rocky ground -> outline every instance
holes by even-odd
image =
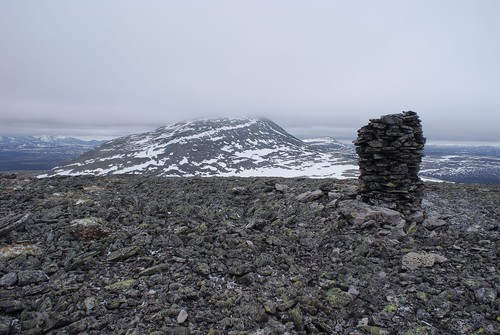
[[[0,180],[0,334],[498,334],[500,330],[500,311],[498,257],[500,187],[426,183],[423,210],[407,217],[383,208],[369,207],[355,200],[356,182],[322,179],[234,178],[69,177],[37,179],[4,175]]]

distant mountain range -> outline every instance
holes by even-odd
[[[59,165],[64,164],[86,152],[105,142],[96,140],[86,141],[70,137],[58,136],[0,136],[0,171],[35,170],[33,171],[47,170]]]
[[[293,136],[270,120],[247,118],[239,119],[219,119],[199,120],[177,123],[161,127],[151,132],[127,136],[110,141],[84,154],[77,159],[65,165],[56,168],[47,173],[46,176],[63,175],[80,175],[85,174],[98,175],[121,174],[143,174],[161,176],[282,176],[292,177],[301,176],[344,178],[352,177],[358,166],[346,152],[346,147],[342,145],[337,149],[324,150],[313,144],[308,144]]]
[[[425,156],[422,163],[420,173],[421,177],[435,178],[451,182],[466,183],[500,184],[500,146],[468,146],[446,145],[426,145],[425,152]]]
[[[357,176],[357,156],[353,146],[344,144],[331,137],[319,137],[300,140],[270,120],[244,118],[240,119],[213,119],[182,122],[164,126],[150,132],[122,137],[109,141],[85,141],[68,137],[52,136],[0,137],[0,171],[30,170],[47,171],[43,176],[67,175],[79,175],[142,174],[164,176],[242,176],[323,177],[346,178]],[[420,174],[424,179],[468,183],[485,183],[500,184],[500,147],[490,146],[475,146],[426,145],[425,153]]]

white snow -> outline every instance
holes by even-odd
[[[178,137],[171,140],[167,143],[168,145],[176,143],[185,143],[191,140],[195,139],[199,139],[209,137],[211,137],[216,140],[219,139],[223,139],[223,137],[217,137],[213,136],[225,131],[246,128],[258,122],[258,120],[250,119],[244,123],[232,126],[226,126],[218,127],[215,129],[206,131],[191,135]]]
[[[336,165],[326,166],[319,164],[314,164],[308,167],[303,167],[295,169],[288,169],[281,167],[260,168],[249,170],[245,170],[241,172],[234,171],[226,173],[219,173],[218,175],[222,176],[259,177],[301,177],[324,178],[349,179],[353,177],[347,176],[347,170],[358,170],[358,166],[352,165]]]

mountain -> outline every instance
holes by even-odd
[[[329,136],[323,136],[325,137],[307,138],[301,140],[311,146],[324,151],[330,152],[332,151],[337,153],[341,153],[347,157],[351,157],[353,160],[357,160],[357,156],[353,146],[345,145],[347,144],[342,143],[334,138]]]
[[[452,182],[467,183],[500,184],[500,147],[496,146],[470,146],[448,145],[426,145],[424,158],[421,167],[420,175],[423,177],[430,177]]]
[[[43,176],[66,175],[99,175],[122,174],[140,174],[158,176],[285,176],[289,177],[300,176],[329,177],[344,178],[352,175],[352,171],[358,170],[355,162],[342,151],[331,150],[327,152],[304,142],[293,136],[270,120],[248,118],[232,119],[210,119],[181,122],[164,126],[150,132],[122,137],[108,142],[84,154],[77,159],[65,165],[55,168]]]
[[[58,136],[0,136],[0,171],[27,170],[47,170],[59,165],[64,164],[73,159],[105,142],[103,141],[85,141],[70,137]]]
[[[96,141],[89,142],[63,137],[26,137],[22,138],[0,137],[0,170],[46,170],[58,166],[42,176],[70,175],[140,174],[162,176],[267,176],[296,177],[300,176],[345,178],[358,176],[357,156],[353,146],[344,144],[331,137],[321,137],[299,140],[271,121],[259,119],[244,118],[240,119],[215,119],[188,121],[167,125],[147,133],[131,135],[113,140],[93,149],[100,142]],[[425,180],[437,180],[464,183],[500,184],[500,147],[490,146],[460,146],[428,144],[425,149],[420,175]]]

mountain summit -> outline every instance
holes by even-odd
[[[108,142],[88,152],[66,165],[55,168],[41,177],[59,175],[90,175],[135,174],[162,176],[282,176],[286,177],[303,176],[343,178],[347,176],[349,170],[357,170],[355,163],[341,152],[327,152],[309,145],[290,134],[270,120],[249,118],[233,119],[224,118],[189,121],[164,126],[150,132],[122,137]]]

